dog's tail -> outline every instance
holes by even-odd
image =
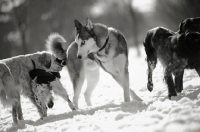
[[[47,43],[46,45],[47,49],[51,52],[58,58],[62,60],[62,59],[66,59],[66,51],[69,45],[67,44],[65,39],[64,38],[64,37],[57,33],[53,33],[52,35],[51,33],[46,41]]]
[[[10,106],[14,103],[17,102],[20,95],[19,96],[20,87],[14,85],[14,80],[10,70],[4,63],[0,63],[0,68],[1,70],[0,74],[0,78],[2,79],[0,82],[0,100],[1,104],[5,107],[9,107]]]

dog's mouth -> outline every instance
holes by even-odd
[[[65,59],[61,60],[57,58],[56,58],[55,62],[60,66],[62,67],[66,66],[66,61],[64,60]]]

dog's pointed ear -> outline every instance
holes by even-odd
[[[90,19],[87,18],[87,21],[86,26],[89,30],[93,29],[93,25]]]
[[[82,24],[77,20],[74,20],[74,22],[76,30],[80,30],[82,28]]]

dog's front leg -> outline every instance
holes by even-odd
[[[168,96],[170,100],[172,96],[177,96],[176,90],[175,89],[174,82],[172,77],[172,73],[176,71],[178,69],[179,65],[179,62],[178,64],[174,64],[170,63],[166,68],[165,70],[164,77],[166,83],[168,88]]]
[[[175,89],[173,80],[172,75],[166,68],[164,78],[167,85],[168,91],[168,96],[170,100],[172,96],[177,96],[176,90]]]
[[[56,79],[56,80],[50,83],[50,87],[51,86],[54,93],[60,96],[65,100],[67,101],[69,106],[72,110],[76,110],[75,106],[74,105],[69,98],[68,94],[66,90],[63,86],[59,79]]]
[[[35,97],[33,93],[31,95],[27,96],[30,100],[35,106],[37,109],[41,119],[44,119],[42,118],[47,116],[47,107],[42,108],[42,106],[41,108],[42,104],[39,105],[36,101],[37,99],[39,101],[37,97]]]
[[[148,80],[147,87],[150,92],[153,90],[153,83],[152,78],[153,70],[155,69],[156,65],[156,61],[153,61],[147,60],[148,68]]]
[[[88,70],[87,68],[86,74],[87,86],[86,90],[84,94],[85,100],[87,104],[87,106],[91,106],[92,105],[91,101],[91,97],[92,93],[96,86],[99,80],[100,73],[99,72],[99,66],[98,68],[93,70]]]

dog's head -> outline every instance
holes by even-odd
[[[40,55],[38,59],[39,63],[44,66],[42,69],[45,69],[49,71],[61,71],[64,65],[65,67],[66,63],[65,60],[61,60],[55,57],[53,54],[43,51],[44,52],[40,52]]]
[[[182,20],[182,21],[179,25],[179,31],[177,32],[181,33],[194,32],[200,32],[200,17],[195,17],[197,18],[189,18]]]
[[[99,48],[96,43],[96,39],[97,39],[95,34],[94,31],[94,24],[88,19],[87,18],[87,22],[86,26],[82,26],[82,24],[78,21],[76,20],[74,21],[77,33],[75,39],[75,41],[78,45],[78,49],[77,56],[79,59],[86,58],[88,54],[93,52],[97,52]]]

